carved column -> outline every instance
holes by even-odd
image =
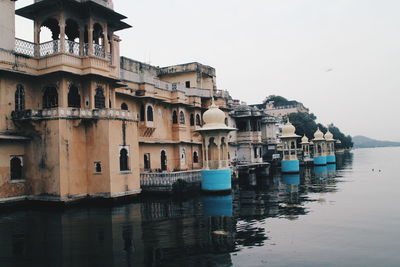
[[[62,14],[61,13],[59,21],[60,33],[60,51],[58,52],[62,52],[62,53],[66,51],[65,46],[65,42],[66,38],[65,33],[65,29],[66,25],[64,15]]]
[[[218,139],[214,139],[218,142],[216,142],[218,153],[218,169],[221,169],[221,137],[219,136],[218,135]]]
[[[40,31],[41,33],[40,27],[40,23],[36,21],[34,21],[34,55],[35,57],[39,57],[40,55]]]
[[[88,56],[92,56],[93,54],[93,23],[91,19],[90,18],[88,25],[88,30],[87,28],[88,32]]]
[[[84,49],[84,26],[80,25],[79,30],[79,56],[85,56]]]
[[[209,168],[209,164],[208,151],[209,139],[209,138],[206,134],[204,142],[204,146],[205,162],[205,169],[208,170]]]

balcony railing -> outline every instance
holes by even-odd
[[[32,57],[34,57],[35,53],[35,44],[31,42],[26,41],[21,39],[16,38],[15,42],[16,40],[15,52],[21,54],[26,55]]]
[[[59,53],[60,49],[60,40],[54,40],[52,41],[51,41],[39,44],[39,53],[40,57],[42,57]]]
[[[37,44],[20,39],[16,38],[15,43],[15,52],[21,54],[31,57],[44,57],[60,53],[63,53],[78,56],[89,56],[89,44],[84,43],[82,47],[82,54],[80,44],[66,39],[63,48],[62,48],[60,40],[53,40],[45,43]],[[93,56],[100,58],[106,59],[111,62],[112,59],[111,54],[105,51],[105,47],[97,44],[93,44]]]

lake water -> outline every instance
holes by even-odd
[[[139,202],[112,207],[84,207],[61,210],[35,210],[0,213],[0,266],[61,266],[119,266],[324,266],[400,266],[400,209],[398,205],[400,184],[398,169],[400,148],[356,149],[350,154],[338,158],[338,165],[327,168],[308,168],[299,176],[274,174],[269,177],[242,176],[231,196],[220,197],[194,196],[184,199],[157,199],[147,198]]]

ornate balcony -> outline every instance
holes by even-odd
[[[253,131],[255,132],[250,131],[248,132],[238,132],[237,135],[237,142],[242,143],[240,142],[257,143],[261,143],[262,141],[261,135],[262,135],[260,131]]]

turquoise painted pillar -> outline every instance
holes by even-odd
[[[201,173],[201,189],[204,191],[212,193],[214,192],[229,191],[231,190],[231,170],[229,169],[222,169],[220,170],[202,170]]]

